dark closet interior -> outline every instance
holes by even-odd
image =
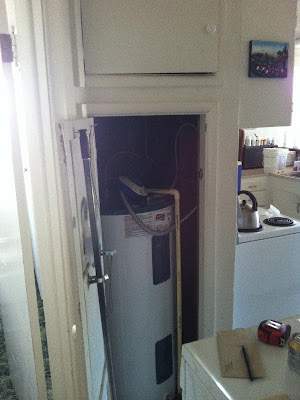
[[[141,116],[99,117],[95,118],[95,134],[97,150],[99,185],[101,208],[119,208],[121,200],[119,195],[118,176],[126,176],[138,184],[150,188],[177,188],[180,193],[180,207],[181,219],[198,204],[198,177],[197,170],[199,154],[199,115],[165,115],[163,116]],[[198,313],[198,212],[196,211],[185,221],[181,225],[182,294],[183,336],[183,343],[197,340]]]

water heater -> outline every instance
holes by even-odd
[[[125,209],[117,211],[102,211],[102,221],[103,237],[105,248],[116,249],[116,253],[111,259],[107,259],[105,268],[110,277],[109,282],[106,286],[108,305],[108,314],[109,332],[111,340],[113,364],[117,396],[118,400],[165,400],[167,395],[174,396],[176,384],[176,339],[175,335],[176,325],[176,284],[175,235],[174,231],[162,236],[152,236],[141,229]],[[157,231],[167,230],[174,222],[174,207],[165,196],[147,197],[147,205],[134,207],[134,211],[145,225]]]

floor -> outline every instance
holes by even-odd
[[[14,389],[10,374],[8,359],[5,342],[4,331],[2,323],[1,310],[0,306],[0,400],[18,400],[17,396]],[[43,306],[43,302],[41,298],[37,288],[37,295],[39,318],[40,327],[42,344],[44,363],[45,376],[47,391],[47,396],[48,400],[52,400],[53,398],[51,378],[48,350],[46,333],[44,311]]]
[[[13,385],[11,380],[6,349],[4,334],[2,323],[1,308],[0,311],[0,400],[6,399],[13,400],[18,399],[14,390]]]

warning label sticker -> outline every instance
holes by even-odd
[[[173,207],[167,207],[167,208],[160,210],[155,211],[141,214],[138,214],[138,218],[140,219],[143,224],[154,231],[163,231],[168,229],[172,224],[174,220],[173,211]],[[140,227],[134,219],[130,216],[126,215],[124,218],[124,223],[125,237],[127,238],[134,237],[138,237],[148,235],[148,233]]]

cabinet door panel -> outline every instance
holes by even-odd
[[[200,379],[189,366],[190,365],[186,365],[186,390],[184,394],[184,400],[215,400],[215,398],[207,389],[203,384]]]
[[[256,198],[259,207],[269,208],[270,202],[270,194],[268,182],[268,176],[258,176],[256,177],[250,177],[242,178],[241,187],[242,190],[246,190],[251,192]],[[243,194],[239,196],[241,200],[245,199],[250,205],[252,203],[250,198]]]
[[[254,191],[263,190],[267,190],[268,186],[268,180],[267,176],[259,176],[255,177],[248,177],[242,178],[242,180],[241,184],[242,190]]]
[[[300,295],[299,288],[300,284],[299,263],[299,244],[300,234],[291,234],[272,238],[243,243],[236,246],[236,252],[234,286],[234,309],[233,328],[246,328],[252,326],[257,326],[264,319],[271,318],[278,320],[289,315],[296,315],[299,311]]]
[[[274,190],[273,193],[273,204],[279,209],[281,213],[292,218],[300,220],[300,196],[291,192]]]
[[[141,0],[117,0],[113,1],[101,0],[85,0],[81,2],[85,64],[86,74],[120,74],[195,73],[216,72],[218,68],[218,43],[219,15],[220,9],[219,0],[191,0],[187,1],[169,0],[155,0],[151,1]]]

